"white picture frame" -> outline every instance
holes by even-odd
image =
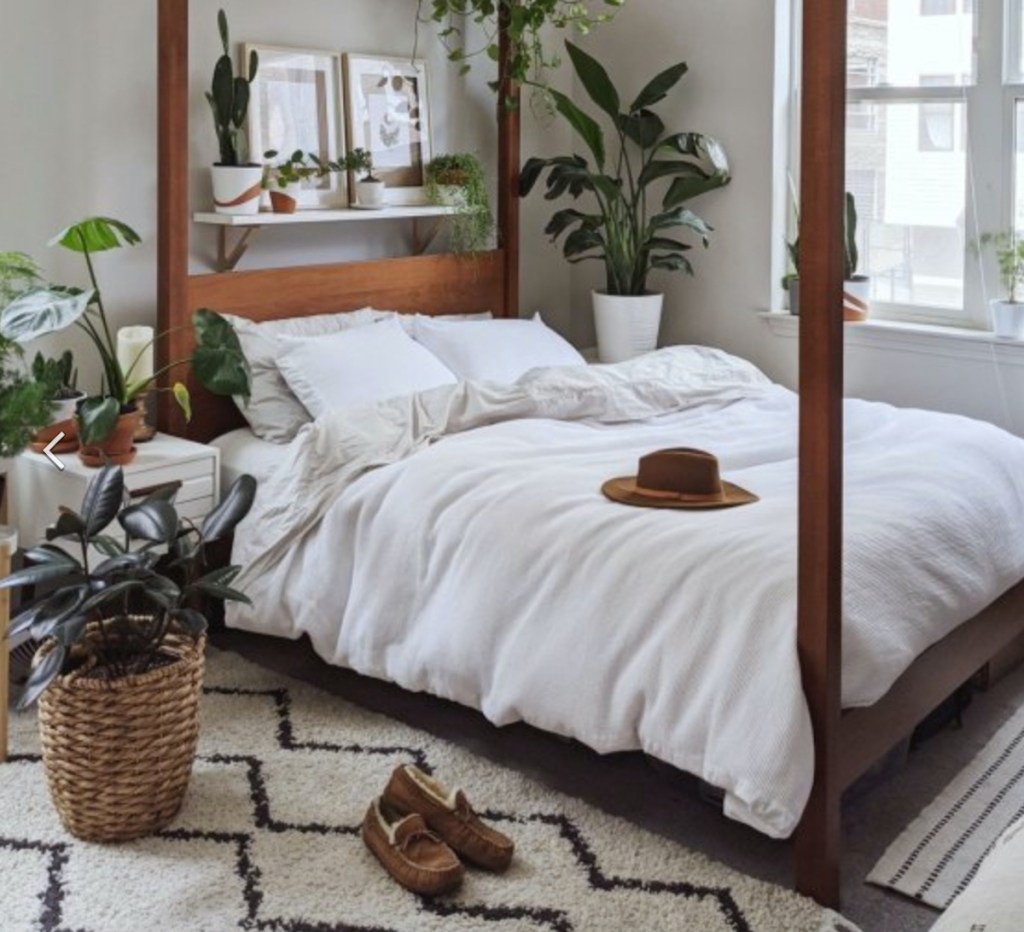
[[[375,176],[387,184],[387,203],[391,205],[417,205],[426,203],[425,175],[431,156],[431,129],[427,65],[424,60],[347,52],[344,56],[346,125],[350,150],[361,148],[367,150],[373,158]]]
[[[341,52],[247,43],[244,47],[244,61],[254,49],[259,54],[259,71],[252,86],[248,120],[250,158],[263,164],[265,151],[277,150],[279,160],[285,160],[296,150],[315,153],[322,159],[335,161],[345,157],[346,146]],[[349,198],[347,173],[337,172],[320,179],[307,181],[294,193],[301,209],[336,209],[348,207]]]

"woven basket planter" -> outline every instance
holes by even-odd
[[[166,826],[179,811],[191,774],[199,727],[199,712],[205,655],[205,638],[170,634],[161,651],[174,660],[148,672],[111,680],[89,675],[85,668],[59,677],[44,691],[38,704],[43,761],[52,800],[66,829],[80,839],[95,842],[123,842],[150,834]],[[98,637],[98,629],[93,629],[85,638]]]

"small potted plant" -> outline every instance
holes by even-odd
[[[386,206],[386,184],[374,175],[372,156],[370,152],[362,148],[358,148],[346,154],[343,166],[354,176],[359,176],[354,185],[355,199],[351,206],[362,209],[380,209]]]
[[[10,635],[17,638],[27,632],[40,644],[19,705],[23,709],[38,700],[43,762],[55,807],[67,831],[87,841],[119,842],[149,834],[165,827],[179,810],[190,777],[198,732],[207,620],[198,608],[203,598],[248,602],[246,596],[231,586],[241,567],[207,568],[207,546],[226,537],[250,510],[257,484],[251,476],[241,475],[199,528],[179,517],[172,501],[178,486],[159,488],[135,504],[126,495],[122,469],[111,465],[100,471],[90,483],[78,513],[64,507],[47,535],[49,542],[27,552],[29,567],[0,580],[0,589],[43,585],[46,593],[12,621]],[[106,557],[95,565],[89,557],[93,547]]]
[[[597,60],[570,42],[565,42],[579,82],[601,113],[595,118],[576,105],[566,94],[548,88],[555,110],[572,126],[590,152],[590,160],[578,154],[528,159],[521,172],[520,193],[526,197],[546,172],[546,199],[555,200],[568,193],[575,200],[587,193],[593,202],[589,213],[571,206],[555,212],[545,231],[555,241],[564,236],[563,253],[570,264],[599,259],[607,272],[605,288],[592,292],[600,362],[617,362],[656,348],[664,296],[647,288],[652,270],[694,273],[687,254],[692,244],[673,237],[675,230],[694,234],[706,248],[712,228],[686,206],[691,199],[729,184],[731,177],[725,151],[717,141],[700,133],[669,131],[653,108],[665,99],[687,72],[686,63],[677,64],[655,76],[626,107],[606,70]],[[609,153],[600,120],[606,117],[614,128],[614,150]]]
[[[257,76],[259,65],[258,55],[254,49],[249,56],[247,75],[236,75],[230,51],[229,28],[225,12],[222,8],[218,13],[218,26],[223,52],[216,62],[210,90],[205,93],[211,110],[221,158],[212,168],[212,180],[215,209],[219,214],[252,215],[258,213],[262,189],[263,167],[248,161],[247,139],[244,130],[251,93],[251,84]]]
[[[74,366],[73,352],[67,349],[60,357],[50,358],[37,351],[32,363],[32,376],[35,381],[44,386],[55,406],[54,419],[52,423],[36,432],[30,445],[35,452],[42,452],[60,434],[64,435],[63,439],[50,448],[56,453],[72,452],[79,447],[76,414],[78,403],[86,397],[85,393],[77,388],[77,371]]]
[[[457,212],[450,217],[451,249],[456,253],[481,251],[489,244],[494,226],[494,222],[486,180],[480,160],[472,152],[438,156],[429,163],[426,170],[426,195],[429,202],[434,205],[456,208]]]
[[[322,178],[331,173],[343,171],[344,167],[340,163],[322,159],[314,153],[305,153],[301,150],[297,150],[287,159],[274,163],[279,154],[276,150],[268,150],[263,157],[270,163],[265,167],[262,185],[269,193],[273,211],[279,213],[294,214],[298,208],[298,200],[295,195],[295,190],[307,181]]]
[[[1024,242],[1011,232],[987,233],[981,237],[981,245],[993,247],[1001,278],[1007,297],[990,300],[990,305],[994,335],[1004,339],[1024,339]]]

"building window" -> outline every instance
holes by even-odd
[[[919,108],[918,148],[922,152],[952,152],[956,147],[956,122],[957,108],[956,103],[947,101],[922,102]],[[920,81],[921,87],[953,87],[957,84],[954,76],[940,76],[922,75]],[[855,102],[849,106],[863,106],[863,102]]]

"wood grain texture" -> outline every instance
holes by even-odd
[[[519,316],[520,216],[519,182],[521,154],[521,95],[519,86],[507,78],[501,86],[497,101],[498,111],[498,245],[505,255],[504,287],[505,303],[510,318]],[[510,13],[509,6],[502,6],[500,12],[499,67],[505,73],[513,53],[506,29]]]
[[[799,368],[800,415],[799,444],[798,650],[815,743],[815,775],[812,794],[796,834],[796,877],[798,890],[829,906],[839,906],[840,816],[841,784],[838,753],[841,683],[842,495],[843,295],[843,197],[845,186],[846,0],[803,0],[803,29],[801,179],[801,298]]]
[[[497,317],[506,316],[504,281],[507,260],[501,250],[468,256],[443,255],[190,276],[186,280],[186,294],[177,326],[162,340],[169,359],[189,359],[194,348],[194,333],[190,322],[193,312],[203,307],[260,321],[349,311],[368,306],[405,313],[446,314],[491,311]],[[187,425],[175,405],[163,410],[163,430],[203,443],[245,423],[231,399],[212,395],[198,385],[188,366],[175,370],[175,377],[185,382],[193,396],[194,416]]]

